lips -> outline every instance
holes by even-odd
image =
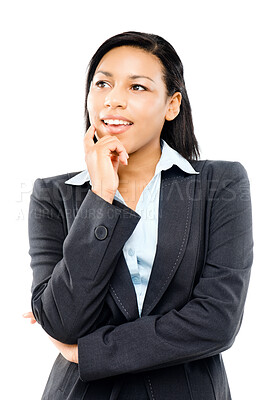
[[[122,116],[107,115],[102,118],[101,119],[104,129],[110,134],[119,134],[127,131],[133,124],[133,122],[126,118]]]
[[[122,116],[118,115],[106,115],[101,118],[101,121],[106,125],[116,125],[114,126],[123,125],[132,125],[133,123],[132,121]]]
[[[122,125],[126,126],[128,125],[132,125],[133,123],[129,121],[117,119],[103,119],[105,120],[101,120],[106,124],[104,125],[110,125],[117,126]]]

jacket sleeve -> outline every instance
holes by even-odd
[[[246,172],[241,163],[227,163],[227,167],[222,176],[215,192],[213,200],[209,228],[208,250],[201,276],[193,291],[192,297],[186,305],[180,310],[172,309],[164,315],[149,315],[119,326],[104,326],[78,340],[79,364],[80,376],[82,380],[87,381],[125,373],[136,373],[170,366],[212,356],[226,350],[231,346],[240,327],[249,281],[252,258],[252,250],[253,244],[252,233],[251,208],[249,184]]]
[[[110,204],[89,189],[81,206],[67,235],[64,231],[62,216],[52,199],[51,187],[49,191],[44,181],[38,178],[35,182],[30,201],[29,214],[29,236],[31,263],[33,274],[32,297],[32,310],[36,319],[49,335],[64,343],[77,343],[77,338],[88,333],[101,312],[108,288],[109,281],[113,273],[123,246],[132,233],[140,218],[138,214],[121,203]]]

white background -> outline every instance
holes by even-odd
[[[265,164],[266,148],[266,19],[264,1],[166,1],[158,3],[154,1],[70,1],[9,1],[0,7],[1,66],[0,83],[1,107],[1,265],[1,348],[2,364],[5,376],[0,395],[1,399],[40,399],[52,364],[57,352],[39,326],[31,324],[20,316],[30,309],[30,288],[32,279],[28,251],[27,220],[29,198],[34,180],[39,177],[46,177],[84,169],[83,140],[84,130],[83,109],[86,68],[90,58],[103,41],[114,34],[129,30],[137,30],[159,34],[172,43],[184,64],[186,85],[192,108],[195,132],[201,147],[202,158],[233,160],[242,162],[247,169],[251,183],[253,207],[255,251],[254,263],[243,323],[233,347],[223,355],[234,400],[264,399],[266,395],[266,297],[264,293],[267,278],[265,250],[266,204]]]

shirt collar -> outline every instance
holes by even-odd
[[[154,176],[163,170],[166,170],[170,168],[174,165],[178,166],[180,169],[189,174],[199,174],[184,157],[180,155],[177,151],[173,149],[161,138],[161,149],[162,151],[160,159],[157,163]],[[65,184],[76,185],[83,185],[85,182],[90,181],[90,176],[88,170],[86,169],[65,182]]]

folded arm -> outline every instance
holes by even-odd
[[[32,308],[34,316],[48,334],[59,341],[70,344],[77,343],[77,339],[90,331],[101,312],[108,288],[109,281],[113,273],[123,245],[131,235],[140,218],[138,214],[122,204],[112,205],[89,190],[81,206],[67,235],[64,231],[62,219],[43,180],[38,179],[35,183],[30,203],[29,214],[29,234],[31,265],[33,270],[32,301]]]
[[[233,163],[223,175],[216,191],[213,203],[210,222],[208,250],[202,274],[194,290],[190,301],[180,310],[173,309],[164,315],[153,315],[145,316],[135,321],[118,326],[105,326],[79,339],[78,343],[80,376],[82,380],[87,381],[125,373],[134,373],[156,369],[187,362],[215,355],[227,349],[232,345],[241,323],[248,286],[252,261],[252,248],[253,244],[252,235],[251,210],[248,179],[244,168],[238,163]]]

